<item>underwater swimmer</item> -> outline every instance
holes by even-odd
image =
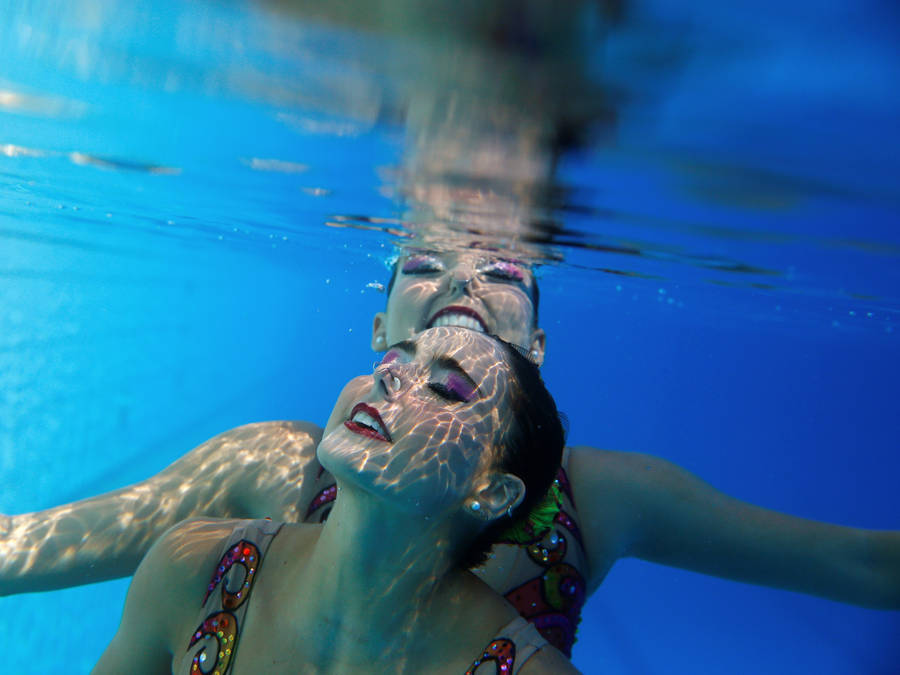
[[[783,588],[875,608],[900,608],[900,533],[842,527],[789,516],[730,498],[670,462],[644,454],[608,451],[583,446],[566,448],[558,477],[560,510],[550,530],[516,536],[493,548],[493,557],[476,573],[531,620],[553,644],[568,653],[584,598],[599,586],[617,559],[633,557],[741,581]],[[148,480],[95,498],[41,512],[10,517],[0,548],[0,592],[11,593],[55,588],[131,574],[154,540],[174,523],[191,516],[266,517],[291,522],[319,522],[334,504],[334,479],[315,461],[315,449],[323,432],[319,426],[301,422],[272,422],[239,427],[211,439]],[[527,266],[470,251],[459,253],[410,252],[399,260],[385,312],[375,315],[372,345],[379,351],[434,324],[458,323],[481,328],[528,349],[534,362],[542,363],[546,338],[537,324],[537,285]],[[346,386],[327,428],[332,428],[368,385],[365,377]]]
[[[317,459],[334,477],[341,495],[325,525],[283,524],[270,521],[190,520],[173,527],[155,544],[139,567],[129,591],[120,629],[94,671],[98,673],[147,672],[341,673],[356,672],[403,673],[577,673],[576,669],[509,605],[464,568],[484,555],[496,529],[508,528],[546,495],[561,459],[565,436],[552,398],[543,386],[536,366],[506,343],[464,328],[433,328],[390,349],[350,410],[319,442]]]

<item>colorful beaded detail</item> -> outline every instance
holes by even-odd
[[[576,542],[583,551],[584,545],[580,530],[574,518],[561,507],[561,503],[552,520],[554,527],[542,532],[535,532],[535,537],[529,541],[507,541],[502,543],[517,543],[534,563],[544,569],[539,576],[512,589],[504,597],[515,607],[522,617],[533,623],[543,638],[570,658],[582,609],[586,599],[586,582],[577,569],[564,561],[571,541]],[[557,489],[557,495],[567,497],[574,507],[574,499],[568,477],[561,467],[554,483]]]
[[[565,563],[550,564],[542,575],[511,590],[504,596],[526,620],[531,621],[546,640],[570,658],[581,610],[586,598],[586,585],[582,576],[574,567]]]
[[[464,675],[474,675],[481,665],[488,662],[495,662],[495,675],[511,675],[515,661],[516,648],[514,642],[505,638],[500,638],[491,642],[479,658],[475,660]]]
[[[309,521],[310,517],[318,510],[332,503],[336,499],[337,489],[336,484],[332,484],[319,492],[310,503],[304,520]],[[330,508],[322,512],[319,522],[324,522],[330,513]]]
[[[209,584],[202,604],[205,604],[210,595],[217,586],[221,584],[222,604],[224,609],[234,610],[244,602],[253,582],[259,559],[259,551],[256,545],[245,540],[241,540],[227,551],[223,556]],[[237,586],[238,590],[234,591],[229,590],[227,576],[236,565],[243,568],[244,578]],[[223,579],[227,583],[222,583]]]
[[[188,649],[189,652],[199,644],[200,648],[193,656],[190,672],[217,675],[225,675],[230,666],[235,649],[239,628],[237,618],[232,612],[241,606],[249,596],[260,560],[259,548],[251,542],[242,540],[227,550],[218,564],[207,589],[202,605],[206,604],[217,586],[221,586],[221,610],[211,613],[193,633]],[[242,571],[242,578],[236,580],[233,571]]]
[[[196,644],[201,643],[201,649],[194,655],[190,672],[217,675],[224,675],[230,665],[235,646],[235,642],[237,635],[237,619],[228,612],[222,611],[209,616],[196,631],[192,637],[189,650],[193,648]],[[215,659],[208,658],[211,653]]]

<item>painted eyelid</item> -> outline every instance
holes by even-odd
[[[402,272],[407,274],[421,272],[437,272],[442,271],[444,267],[440,260],[431,256],[420,255],[408,259],[402,266]]]
[[[483,270],[486,274],[493,275],[520,282],[525,280],[525,276],[522,270],[516,264],[503,261],[496,261],[485,266]]]
[[[467,402],[471,401],[474,397],[476,390],[468,381],[454,373],[450,373],[445,381],[444,386],[449,390],[460,397]]]
[[[386,353],[382,359],[376,366],[376,368],[387,365],[391,363],[399,358],[400,354],[396,349],[391,349]]]

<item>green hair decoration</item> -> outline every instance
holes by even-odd
[[[504,531],[498,539],[503,542],[519,544],[527,544],[543,537],[550,529],[561,507],[561,494],[558,481],[554,480],[542,499],[529,511],[527,515],[518,519]]]

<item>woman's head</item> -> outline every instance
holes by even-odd
[[[492,256],[481,250],[468,250],[444,252],[408,250],[397,261],[389,287],[386,311],[377,313],[373,323],[373,350],[383,351],[387,346],[409,338],[428,328],[438,326],[460,326],[495,335],[528,351],[533,361],[540,364],[544,358],[545,332],[537,326],[538,288],[532,272],[527,264],[512,259]]]
[[[431,518],[463,516],[473,536],[496,519],[503,518],[540,498],[554,478],[562,453],[563,433],[553,400],[545,389],[535,366],[509,344],[472,330],[444,327],[428,329],[413,340],[392,346],[376,369],[371,391],[349,407],[344,422],[325,437],[319,447],[319,459],[343,484],[351,483],[379,496],[405,511]]]

